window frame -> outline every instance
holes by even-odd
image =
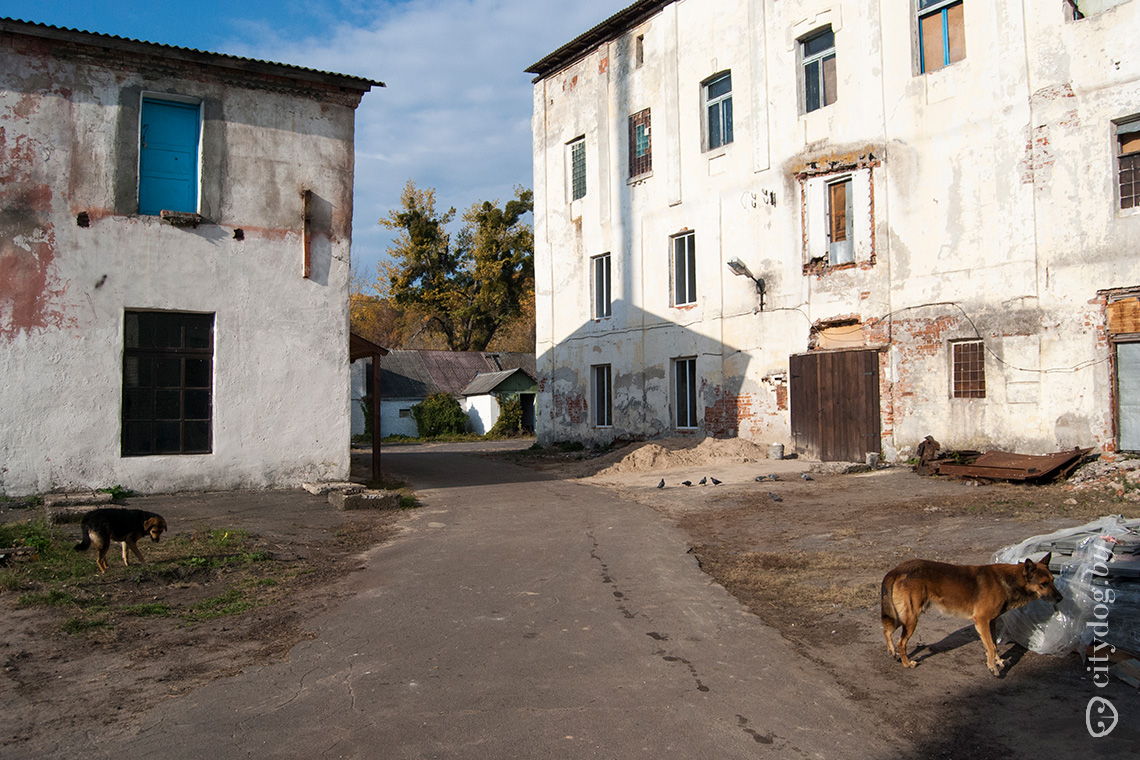
[[[607,252],[590,258],[591,267],[592,318],[596,321],[612,317],[612,269],[611,254]]]
[[[585,136],[583,135],[572,140],[567,143],[567,157],[569,169],[569,195],[571,203],[586,196],[588,189],[586,171],[586,153]]]
[[[733,116],[731,70],[725,70],[707,79],[701,84],[704,107],[704,149],[708,151],[725,147],[733,142]],[[712,87],[726,81],[728,85],[728,90],[715,96],[711,95]],[[716,127],[714,131],[714,109]]]
[[[645,108],[629,116],[629,179],[636,179],[652,172],[652,151],[651,108]],[[642,137],[644,137],[644,151],[640,153],[642,144]]]
[[[593,410],[593,420],[595,428],[613,428],[613,397],[612,364],[591,365],[591,375]]]
[[[837,101],[837,62],[834,32],[831,26],[827,25],[801,37],[798,41],[798,49],[800,57],[800,76],[802,80],[800,90],[801,99],[800,103],[801,113],[810,113],[831,105]],[[831,35],[831,46],[812,53],[807,52],[808,45],[826,35]],[[826,86],[827,77],[826,64],[832,62],[831,74],[834,92],[829,93]],[[817,85],[816,102],[813,106],[810,98],[810,83],[814,79]],[[817,71],[813,77],[809,72],[809,68],[813,65],[817,65]]]
[[[976,339],[953,340],[950,344],[951,350],[951,396],[955,399],[986,399],[985,347],[983,339]]]
[[[918,70],[920,74],[926,74],[943,69],[966,58],[964,0],[915,0],[916,39],[918,54]],[[939,26],[941,33],[940,46],[943,60],[937,65],[929,65],[926,54],[926,41],[923,29],[924,21],[937,15],[940,20]],[[952,59],[952,53],[955,49],[950,38],[950,13],[952,8],[961,8],[961,41],[960,56]]]
[[[828,262],[831,267],[854,263],[853,175],[848,174],[827,179],[824,183],[824,190],[828,252]],[[834,206],[834,189],[838,187],[844,187],[843,230],[843,238],[836,241],[836,214]],[[837,254],[841,251],[847,252],[842,257]],[[841,247],[837,247],[837,243],[846,243]]]
[[[201,99],[165,93],[144,92],[140,94],[137,136],[136,197],[136,211],[141,216],[158,216],[165,210],[185,213],[199,213],[202,201],[202,163],[204,123],[203,103]],[[153,169],[147,165],[147,156],[155,154],[147,152],[146,136],[148,104],[159,107],[169,107],[194,111],[196,116],[196,132],[192,147],[187,143],[183,144],[185,153],[193,152],[193,173],[187,182],[194,197],[190,203],[178,204],[180,208],[159,208],[150,198],[150,183],[157,178]],[[144,186],[147,190],[144,199]]]
[[[685,307],[695,305],[698,299],[696,280],[697,271],[695,236],[695,230],[687,230],[670,237],[670,251],[669,258],[671,277],[671,307]],[[683,260],[677,259],[680,245],[684,245]]]
[[[1115,175],[1116,207],[1119,212],[1133,213],[1140,209],[1140,113],[1114,122],[1113,137]],[[1127,153],[1123,152],[1126,142],[1133,148]],[[1123,135],[1132,135],[1126,140]]]
[[[673,424],[677,430],[692,431],[699,429],[699,420],[697,398],[697,377],[696,366],[697,358],[693,356],[676,357],[672,361],[672,376]]]
[[[213,453],[213,418],[215,406],[215,349],[216,315],[212,313],[128,309],[124,312],[120,441],[120,457],[201,455]],[[158,345],[157,337],[149,346],[144,338],[144,320],[150,324],[145,328],[158,337],[161,320],[169,321],[177,317],[184,318],[178,327],[180,346]],[[178,448],[161,446],[160,422],[168,428],[176,421],[178,428]],[[160,394],[165,394],[169,401],[172,393],[177,393],[178,416],[160,416]],[[162,364],[172,360],[178,363],[178,384],[162,383]],[[205,414],[188,415],[188,394],[197,394],[200,399],[205,390]],[[188,445],[188,423],[204,429],[204,446]],[[187,361],[207,362],[205,375],[196,381],[191,379]],[[193,345],[189,330],[207,328],[205,345]],[[143,426],[149,426],[146,446],[138,446]],[[144,415],[138,404],[145,404],[149,392],[150,413]],[[132,317],[136,334],[132,340]],[[142,382],[148,376],[151,382]]]

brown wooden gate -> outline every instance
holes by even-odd
[[[819,352],[790,356],[790,409],[793,446],[796,454],[821,461],[864,461],[866,453],[880,451],[879,353],[874,350]]]

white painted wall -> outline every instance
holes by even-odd
[[[104,68],[89,62],[44,58],[40,48],[0,47],[0,145],[7,177],[0,219],[0,268],[21,274],[0,296],[0,492],[11,494],[120,485],[140,492],[212,488],[260,488],[347,477],[349,432],[348,294],[353,155],[353,108],[278,91],[246,89],[200,68],[195,75],[139,73],[131,66]],[[120,457],[120,434],[125,309],[165,309],[214,313],[213,453],[201,455]],[[195,229],[177,229],[154,217],[122,212],[123,179],[134,171],[115,135],[138,134],[124,108],[142,89],[205,99],[204,141],[221,148],[217,154],[203,150],[203,182],[217,188],[207,222]],[[301,188],[311,188],[319,200],[314,224],[312,276],[301,277]],[[77,227],[76,214],[88,212],[91,226]]]
[[[906,3],[890,6],[844,1],[683,0],[536,83],[534,91],[537,329],[540,382],[539,441],[574,438],[601,443],[615,436],[673,434],[670,358],[696,355],[701,379],[701,434],[738,435],[762,442],[789,442],[789,412],[780,395],[790,354],[808,351],[811,326],[849,318],[862,324],[865,345],[881,348],[882,446],[887,457],[904,457],[928,432],[950,447],[1051,451],[1080,444],[1113,449],[1112,374],[1098,291],[1140,285],[1140,213],[1116,208],[1112,120],[1140,113],[1140,60],[1130,53],[1140,21],[1140,2],[1127,2],[1078,22],[1064,19],[1062,2],[1027,5],[1018,0],[965,1],[966,58],[939,71],[918,74],[913,16]],[[819,270],[807,266],[813,246],[806,205],[815,181],[832,164],[857,173],[855,267]],[[798,40],[828,24],[835,31],[838,77],[837,102],[813,113],[801,114]],[[734,142],[717,150],[703,150],[701,82],[726,69],[733,75]],[[981,336],[988,350],[986,399],[952,399],[950,341]],[[696,231],[699,299],[695,307],[670,306],[669,237],[687,229]],[[651,107],[653,172],[628,179],[628,115]],[[597,430],[591,423],[590,368],[598,363],[613,365],[614,428]],[[608,252],[612,258],[613,317],[592,320],[589,257]],[[569,203],[567,143],[584,134],[587,148],[587,196]],[[762,313],[750,281],[730,274],[724,262],[737,256],[768,286]],[[644,34],[645,64],[636,67],[632,46]]]
[[[470,432],[480,435],[484,435],[493,427],[499,416],[500,408],[497,397],[493,395],[468,396],[461,400],[463,408],[468,415]]]
[[[411,437],[418,437],[418,430],[414,419],[410,413],[411,407],[423,401],[423,398],[395,398],[389,399],[382,396],[381,411],[381,437],[400,435]]]

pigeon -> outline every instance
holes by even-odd
[[[693,486],[692,485],[691,481],[685,480],[686,481],[682,481],[682,485],[683,485],[687,487]]]
[[[801,478],[805,481],[812,481],[813,479],[809,474],[805,473],[801,473]]]
[[[722,483],[723,482],[719,480],[714,477],[710,477],[711,482],[714,486]]]
[[[762,482],[767,480],[767,476],[765,475],[759,475],[754,478],[755,482]]]
[[[662,479],[659,483],[655,488],[662,489],[665,487],[665,481],[666,480]]]
[[[781,502],[783,499],[779,496],[773,492],[769,492],[769,496],[773,501],[777,502]]]
[[[706,484],[707,480],[707,478],[703,476],[699,482],[698,480],[698,484],[702,486]]]
[[[772,481],[776,481],[780,480],[779,476],[776,474],[769,474],[768,479]]]

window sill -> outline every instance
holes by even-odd
[[[202,217],[199,213],[162,210],[159,215],[161,220],[175,227],[196,228],[204,221]]]
[[[627,179],[627,186],[635,186],[639,185],[653,177],[653,170]]]
[[[706,148],[701,155],[710,160],[726,155],[733,144],[734,143],[727,143],[715,148]]]

